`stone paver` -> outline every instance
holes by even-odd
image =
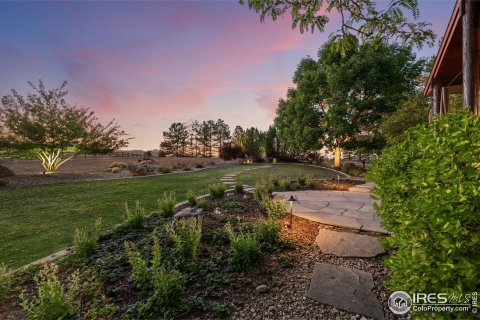
[[[313,277],[308,291],[306,296],[321,303],[327,304],[343,310],[382,320],[384,319],[383,309],[374,292],[373,293],[374,283],[371,274],[359,270],[323,263],[316,263],[314,268]]]
[[[298,216],[324,224],[387,234],[390,234],[380,226],[380,219],[376,214],[373,205],[373,201],[370,197],[370,190],[373,186],[372,184],[354,186],[348,191],[321,191],[315,190],[301,191],[279,192],[274,195],[274,199],[287,199],[292,195],[299,200],[293,203],[293,213]],[[286,202],[287,210],[289,210],[289,203]]]
[[[321,228],[315,242],[323,253],[344,257],[374,257],[385,252],[382,247],[381,247],[377,238],[373,236],[364,235],[347,232],[339,232]]]

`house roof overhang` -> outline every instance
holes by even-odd
[[[461,0],[457,0],[439,50],[436,57],[433,67],[426,84],[424,91],[425,96],[431,95],[434,82],[442,84],[442,86],[446,86],[451,87],[450,93],[461,92],[462,88],[460,85],[462,82],[461,72],[462,74],[462,5]]]

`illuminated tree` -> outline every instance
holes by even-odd
[[[115,120],[110,121],[107,125],[103,125],[89,108],[78,107],[70,104],[64,99],[68,92],[65,88],[67,83],[63,83],[59,89],[46,90],[44,83],[40,80],[37,86],[29,82],[34,92],[30,93],[25,97],[19,94],[16,90],[12,90],[10,94],[3,97],[1,101],[0,114],[1,143],[3,153],[18,155],[33,155],[40,159],[46,173],[54,173],[58,171],[60,166],[75,156],[64,157],[64,153],[68,151],[74,153],[108,153],[128,145],[129,138],[125,138],[126,134],[119,126]]]

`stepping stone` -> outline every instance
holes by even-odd
[[[225,177],[234,177],[239,174],[234,173],[231,173],[229,174],[225,174]]]
[[[224,181],[235,181],[235,179],[229,178],[222,178],[219,180]]]
[[[374,257],[385,252],[382,247],[381,247],[377,238],[373,236],[363,235],[353,233],[333,231],[321,228],[315,242],[319,246],[321,251],[326,254],[333,254],[342,257]]]
[[[294,215],[307,219],[323,224],[335,226],[339,227],[343,227],[357,230],[361,230],[362,224],[356,218],[344,217],[336,215],[332,215],[315,212],[296,212],[294,208]]]
[[[223,181],[223,183],[227,185],[231,185],[235,184],[235,181]]]
[[[327,304],[346,311],[382,320],[384,319],[383,309],[374,292],[374,282],[371,274],[359,270],[323,263],[316,263],[314,268],[313,277],[311,281],[309,289],[306,295],[309,298],[324,304]]]

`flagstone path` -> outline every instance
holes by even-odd
[[[349,191],[303,191],[279,192],[274,195],[274,199],[289,199],[292,195],[297,201],[292,202],[293,214],[322,224],[341,228],[336,228],[321,226],[315,242],[324,254],[331,254],[339,257],[370,258],[384,253],[375,234],[384,236],[390,233],[380,226],[380,219],[376,214],[370,194],[373,185],[368,183],[350,188]],[[378,300],[374,288],[373,278],[370,273],[347,267],[324,263],[315,263],[312,279],[306,296],[321,303],[327,304],[343,310],[374,318],[384,320],[383,305]],[[290,204],[286,203],[288,209]]]

